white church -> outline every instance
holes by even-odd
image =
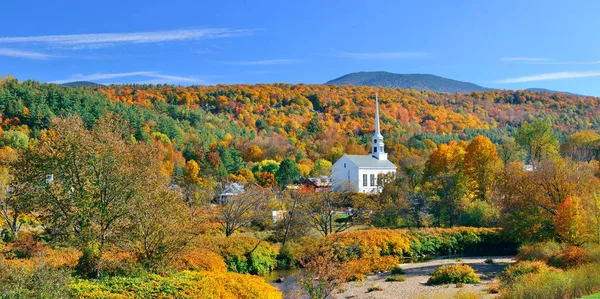
[[[333,190],[345,190],[366,193],[377,193],[381,192],[382,188],[377,181],[379,174],[395,174],[397,167],[387,159],[387,152],[385,154],[383,137],[380,132],[378,99],[376,94],[376,104],[375,131],[372,140],[371,147],[372,149],[370,155],[343,155],[332,167],[332,186]]]

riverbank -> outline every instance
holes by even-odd
[[[369,275],[365,280],[358,282],[350,282],[343,285],[338,293],[334,294],[334,298],[342,299],[351,298],[357,299],[368,298],[381,298],[385,299],[398,298],[451,298],[460,291],[467,292],[474,292],[480,294],[482,298],[492,298],[496,296],[487,293],[488,286],[494,283],[494,279],[499,275],[504,268],[514,262],[510,256],[485,256],[481,257],[445,258],[439,258],[424,262],[401,264],[401,268],[404,269],[406,280],[401,282],[385,282],[386,277],[390,276],[390,271],[374,275]],[[432,286],[425,284],[430,276],[429,274],[440,266],[450,264],[466,264],[472,267],[481,278],[481,284],[465,285],[461,288],[457,288],[455,284],[449,285]],[[382,291],[376,291],[368,292],[368,288],[379,287]],[[487,259],[492,259],[495,263],[489,264],[484,262]]]

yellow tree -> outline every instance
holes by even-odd
[[[442,144],[432,151],[425,165],[425,170],[423,178],[423,184],[427,192],[434,200],[434,204],[433,211],[437,218],[438,225],[441,225],[444,218],[451,227],[460,221],[460,205],[461,201],[466,194],[466,190],[464,182],[462,169],[465,152],[463,147],[455,141],[452,141],[447,144]]]
[[[469,183],[470,187],[474,190],[476,198],[483,200],[486,200],[488,192],[491,190],[496,176],[501,167],[501,162],[496,151],[496,147],[491,140],[484,136],[478,135],[470,142],[466,149],[465,159],[463,168],[465,176]]]

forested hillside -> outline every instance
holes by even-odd
[[[379,93],[383,133],[392,162],[426,156],[427,148],[453,140],[469,140],[479,134],[486,136],[496,143],[500,143],[524,121],[538,119],[551,123],[562,142],[572,132],[588,129],[600,129],[598,98],[556,93],[539,93],[524,91],[493,91],[464,94],[445,94],[398,89],[344,86],[272,84],[268,85],[224,85],[187,87],[163,85],[124,85],[81,87],[75,88],[29,81],[23,82],[9,79],[0,84],[0,104],[4,129],[21,131],[33,138],[38,138],[54,116],[79,115],[90,126],[108,112],[119,114],[131,124],[130,138],[155,143],[164,154],[164,171],[176,177],[182,177],[186,161],[195,160],[206,178],[216,179],[238,174],[242,168],[251,168],[251,162],[291,158],[299,164],[303,175],[320,174],[317,166],[334,162],[344,153],[367,153],[367,144],[374,127],[374,94]]]

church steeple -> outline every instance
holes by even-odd
[[[371,156],[380,160],[387,160],[387,154],[384,150],[384,145],[383,136],[381,135],[380,128],[379,112],[378,103],[378,96],[376,93],[376,101],[375,126],[375,130],[374,134],[372,138],[372,147]]]

